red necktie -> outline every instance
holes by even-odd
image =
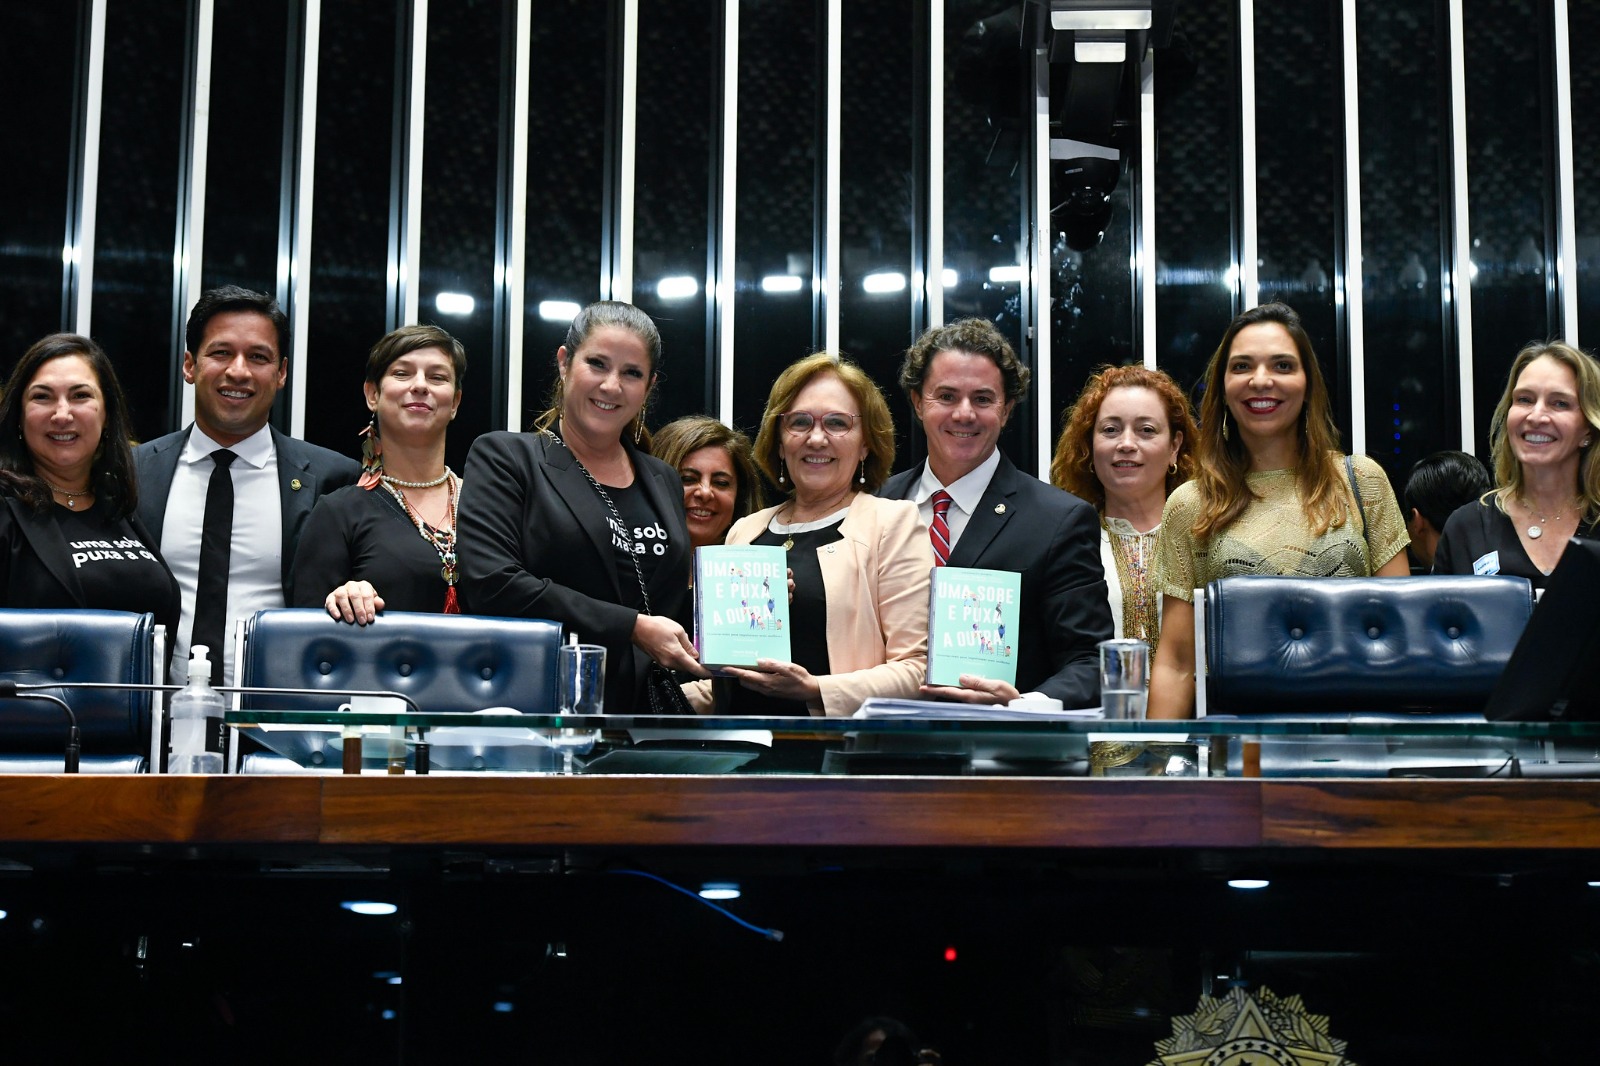
[[[937,565],[942,566],[948,564],[951,548],[947,514],[953,501],[949,493],[941,489],[935,492],[931,498],[933,509],[933,519],[930,529],[930,537]]]

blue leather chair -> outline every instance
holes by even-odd
[[[164,631],[150,614],[95,610],[0,609],[0,676],[18,684],[64,684],[51,692],[67,702],[76,715],[82,738],[81,773],[146,772],[152,765],[153,692],[67,688],[69,682],[102,682],[122,684],[150,684],[164,682]],[[56,705],[38,700],[0,699],[0,772],[61,772],[67,729],[65,717]]]
[[[510,707],[528,714],[554,712],[557,654],[563,635],[561,624],[547,620],[396,612],[385,612],[371,625],[357,626],[334,621],[322,609],[287,609],[261,610],[245,623],[236,684],[246,687],[305,688],[327,691],[327,696],[239,695],[235,704],[239,709],[332,710],[352,691],[393,691],[409,696],[423,712],[471,712],[493,707]],[[290,762],[275,756],[247,755],[242,763],[245,773],[292,769]]]
[[[554,706],[557,649],[562,641],[562,625],[547,620],[394,612],[382,614],[372,625],[356,626],[334,621],[322,609],[283,609],[259,611],[246,623],[239,686],[325,689],[330,696],[240,696],[241,709],[326,709],[344,701],[341,694],[354,690],[396,691],[412,698],[423,711],[472,711],[505,705],[527,713],[551,713]]]
[[[1215,580],[1206,588],[1204,622],[1208,713],[1336,716],[1416,712],[1480,714],[1533,611],[1534,595],[1527,579],[1501,576],[1425,576],[1400,578],[1330,578],[1240,577]]]

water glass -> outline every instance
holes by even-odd
[[[606,647],[593,644],[565,644],[558,649],[556,709],[561,715],[597,715],[603,713]],[[584,752],[592,748],[598,737],[598,732],[591,730],[561,729],[552,731],[549,742],[563,753],[563,773],[573,773],[573,752]]]
[[[1101,695],[1104,717],[1108,720],[1141,720],[1145,719],[1148,684],[1149,646],[1145,641],[1134,639],[1121,639],[1099,642]]]

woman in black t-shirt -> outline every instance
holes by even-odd
[[[529,433],[495,432],[477,437],[467,458],[460,516],[461,595],[464,610],[474,613],[555,620],[583,641],[607,647],[605,702],[607,712],[643,712],[649,708],[650,663],[705,677],[683,623],[688,620],[690,542],[678,472],[645,452],[644,410],[660,365],[660,335],[649,317],[631,305],[608,301],[588,305],[574,320],[556,356],[558,372],[550,405]]]
[[[136,515],[137,491],[129,442],[130,426],[120,385],[105,353],[88,337],[55,333],[34,344],[17,363],[0,397],[0,562],[0,604],[9,608],[92,608],[154,613],[157,622],[174,632],[179,616],[179,587]]]

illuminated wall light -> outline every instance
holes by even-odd
[[[395,914],[398,909],[397,905],[388,902],[356,900],[341,902],[340,907],[356,914],[372,916],[383,916]]]
[[[1248,890],[1257,890],[1266,888],[1270,885],[1270,881],[1265,879],[1239,878],[1230,880],[1226,883],[1232,888]]]
[[[993,283],[1021,283],[1025,276],[1024,268],[1020,266],[1001,266],[991,268],[988,273],[989,281]]]
[[[959,276],[956,270],[949,268],[942,269],[942,282],[943,288],[948,289],[957,287],[959,282]]]
[[[0,908],[0,920],[3,920],[8,917],[8,912]]]
[[[392,1009],[386,1009],[381,1012],[380,1018],[383,1020],[395,1020],[397,1017],[397,1012]]]
[[[902,291],[906,288],[907,280],[905,274],[898,272],[882,272],[865,275],[862,281],[862,286],[865,292],[875,294],[897,293]]]
[[[386,978],[386,984],[393,986],[399,986],[403,984],[403,977],[397,974]]]
[[[512,1013],[515,1008],[514,1003],[507,1001],[495,1001],[492,1006],[493,1011],[497,1013]]]
[[[804,285],[804,281],[799,275],[784,274],[782,275],[769,275],[762,278],[760,284],[763,291],[770,293],[791,293],[801,291]]]
[[[540,318],[549,321],[570,323],[582,309],[579,304],[571,301],[553,300],[544,300],[539,302],[537,309]]]
[[[439,292],[435,298],[435,306],[439,313],[462,316],[470,315],[475,307],[475,301],[473,297],[467,294],[450,292]]]
[[[740,886],[733,882],[705,882],[698,892],[701,897],[710,900],[731,900],[740,898],[741,894]]]
[[[1587,886],[1593,888],[1600,888],[1600,881],[1594,880],[1587,881]],[[0,910],[0,918],[4,918],[4,912]]]
[[[699,287],[696,279],[690,276],[669,276],[661,279],[657,284],[657,296],[663,300],[684,299],[694,296],[698,293]]]

